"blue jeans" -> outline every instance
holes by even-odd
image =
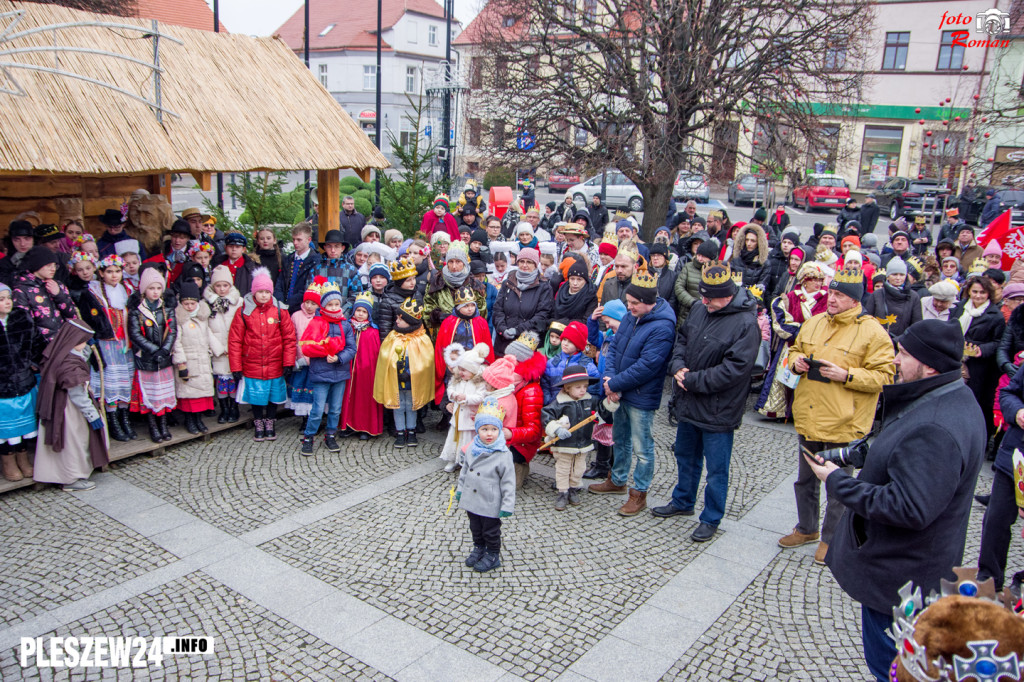
[[[342,381],[335,383],[312,383],[313,400],[304,434],[306,436],[312,436],[316,434],[319,428],[326,408],[328,416],[326,431],[328,435],[336,434],[342,408],[344,394],[347,381]]]
[[[891,664],[897,653],[895,643],[884,631],[892,625],[892,615],[879,612],[862,605],[862,639],[865,659],[869,669],[879,682],[888,682]]]
[[[613,483],[620,486],[625,485],[628,480],[634,452],[637,456],[637,465],[633,473],[635,489],[640,492],[646,492],[650,486],[654,471],[654,445],[652,428],[655,410],[643,410],[621,403],[620,409],[616,412],[613,424],[614,460],[611,477]]]
[[[396,431],[415,430],[417,423],[417,413],[412,407],[412,399],[410,390],[399,390],[399,408],[394,411],[395,427]]]
[[[678,470],[678,482],[672,494],[672,505],[681,510],[690,510],[694,508],[704,462],[707,466],[707,483],[704,496],[704,508],[700,516],[700,522],[717,527],[724,514],[727,495],[730,463],[735,431],[717,432],[707,431],[685,421],[679,421],[674,451]]]

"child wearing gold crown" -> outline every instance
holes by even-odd
[[[505,442],[502,423],[505,416],[500,406],[494,400],[485,400],[478,409],[474,422],[476,434],[466,453],[465,462],[460,475],[456,495],[460,508],[467,511],[474,547],[464,563],[478,572],[486,572],[500,567],[501,531],[501,519],[511,516],[514,511],[516,481],[512,455]]]
[[[373,391],[374,399],[386,408],[393,410],[396,430],[395,447],[418,446],[418,441],[416,433],[417,411],[433,399],[434,377],[434,360],[433,345],[423,325],[423,307],[414,297],[410,297],[401,305],[395,326],[382,343],[377,362]]]
[[[370,436],[381,435],[383,428],[383,407],[373,400],[373,382],[376,365],[381,346],[381,342],[378,330],[372,321],[375,309],[371,293],[363,293],[358,296],[353,304],[351,324],[355,335],[356,351],[351,367],[350,379],[346,387],[339,428],[343,438],[358,432],[360,440],[368,440]]]
[[[313,455],[313,442],[326,410],[327,414],[325,445],[329,452],[334,453],[341,451],[336,439],[346,386],[351,374],[351,363],[356,354],[356,343],[353,329],[342,313],[343,298],[339,285],[327,281],[321,289],[320,314],[310,322],[302,336],[299,345],[301,351],[309,360],[309,381],[312,387],[313,401],[304,432],[300,451],[303,456]]]
[[[303,418],[302,429],[306,427],[313,401],[312,383],[309,379],[309,358],[302,353],[301,343],[297,346],[296,361],[296,368],[289,381],[286,408],[292,409],[294,414]],[[290,315],[296,331],[296,338],[301,340],[310,322],[315,318],[320,306],[322,285],[328,281],[323,277],[318,277],[306,288],[299,309]]]

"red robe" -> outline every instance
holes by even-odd
[[[338,430],[347,428],[374,436],[380,435],[383,430],[383,406],[373,399],[373,389],[376,367],[381,345],[379,330],[371,325],[361,332],[355,330],[356,342],[356,354],[351,365],[351,375],[346,387]]]
[[[453,314],[447,317],[440,326],[434,346],[435,356],[435,403],[441,405],[445,390],[445,377],[447,366],[444,357],[444,351],[452,342],[457,323],[462,320],[457,315]],[[490,348],[486,361],[488,365],[494,362],[494,351],[490,331],[485,319],[478,315],[470,320],[473,330],[474,344],[484,343]]]

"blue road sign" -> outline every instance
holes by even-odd
[[[522,150],[531,150],[535,145],[535,138],[531,133],[524,131],[517,134],[517,149]]]
[[[424,136],[429,137],[431,137],[432,131],[432,127],[431,125],[427,125],[424,130]]]

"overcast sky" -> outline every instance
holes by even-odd
[[[298,9],[302,6],[303,0],[220,0],[219,4],[220,18],[225,27],[231,32],[262,36],[270,35]],[[454,0],[455,16],[465,27],[479,10],[482,0]],[[355,1],[366,2],[372,0],[308,0],[313,3],[322,2],[350,2]],[[213,5],[213,0],[207,0],[208,4]]]

